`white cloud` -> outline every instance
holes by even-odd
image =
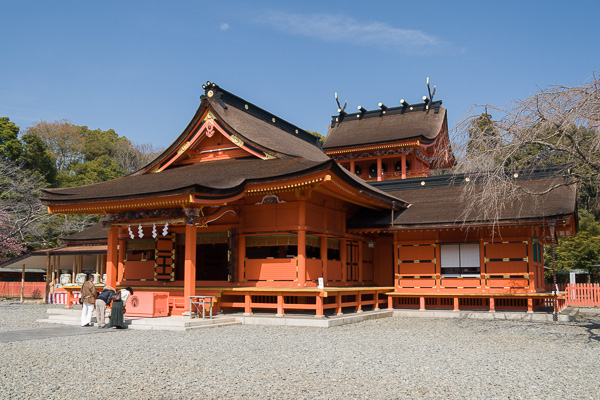
[[[225,31],[229,29],[229,24],[224,22],[219,25],[220,30]]]
[[[379,48],[402,53],[422,54],[436,52],[444,48],[448,49],[454,46],[420,30],[397,28],[382,22],[363,22],[348,17],[323,14],[295,14],[273,11],[266,14],[260,22],[266,23],[280,30],[291,34],[309,37],[324,41],[354,44],[365,46],[375,46]]]

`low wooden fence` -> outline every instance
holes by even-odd
[[[24,297],[27,298],[43,299],[45,294],[46,282],[24,282]],[[21,282],[0,282],[0,298],[16,298],[20,297],[21,293]]]
[[[592,284],[581,284],[569,285],[565,288],[566,302],[566,306],[581,307],[600,307],[600,284],[596,283]]]

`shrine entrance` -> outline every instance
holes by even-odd
[[[231,281],[233,274],[233,263],[232,265],[234,246],[234,236],[233,231],[226,232],[209,232],[197,234],[196,257],[196,281]]]
[[[196,281],[227,281],[229,273],[228,253],[229,249],[227,243],[213,243],[209,244],[198,244],[196,248]]]

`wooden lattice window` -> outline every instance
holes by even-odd
[[[154,281],[175,281],[175,252],[176,238],[174,233],[166,236],[158,236],[156,239],[155,262]]]

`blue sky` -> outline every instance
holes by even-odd
[[[506,106],[514,99],[523,98],[548,85],[575,85],[590,80],[594,72],[600,71],[600,2],[596,1],[463,1],[459,2],[355,1],[104,1],[100,2],[3,0],[0,30],[0,116],[7,116],[23,129],[41,120],[69,120],[74,123],[104,130],[111,128],[134,141],[166,147],[182,132],[198,107],[202,84],[208,80],[305,129],[325,134],[332,115],[336,112],[334,92],[349,103],[348,110],[353,112],[359,104],[371,110],[380,102],[395,107],[401,98],[417,103],[426,92],[426,77],[437,87],[436,100],[441,99],[449,114],[451,129],[474,103]]]

